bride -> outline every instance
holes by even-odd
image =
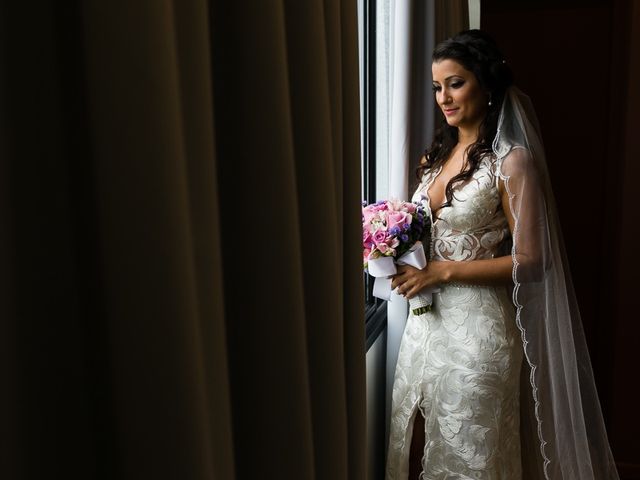
[[[432,69],[434,94],[445,120],[419,166],[420,183],[412,200],[423,202],[431,218],[430,262],[422,271],[409,266],[400,267],[391,286],[409,299],[427,287],[440,286],[429,311],[417,315],[410,312],[402,340],[394,380],[386,479],[474,479],[499,480],[540,479],[602,480],[618,478],[606,435],[571,280],[536,118],[528,98],[514,87],[510,70],[494,41],[480,30],[469,30],[443,42],[434,49]]]

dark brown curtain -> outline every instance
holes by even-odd
[[[453,36],[459,32],[469,28],[469,11],[468,0],[435,0],[434,10],[436,14],[435,19],[435,32],[436,44]]]
[[[363,298],[360,253],[360,150],[356,4],[336,0],[251,2],[247,1],[151,0],[134,2],[4,2],[0,8],[0,313],[1,433],[0,474],[1,478],[164,479],[365,479],[365,396]]]

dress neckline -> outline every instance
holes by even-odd
[[[439,216],[434,222],[433,215],[441,211],[448,206],[443,206],[446,202],[446,190],[445,193],[445,200],[435,212],[432,209],[431,200],[431,196],[429,192],[430,188],[442,172],[445,164],[442,164],[434,170],[429,172],[424,190],[424,196],[426,197],[432,222],[434,225],[436,221],[440,219]]]
[[[430,217],[433,226],[440,218],[438,217],[434,220],[435,213],[432,206],[431,201],[431,196],[429,192],[430,188],[435,180],[441,173],[444,165],[440,165],[435,171],[430,172],[429,176],[426,183],[424,190]],[[444,207],[440,206],[436,211],[437,212],[441,211]]]

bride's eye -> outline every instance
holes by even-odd
[[[440,89],[442,88],[438,85],[432,85],[432,91],[435,92],[442,90]]]
[[[463,86],[465,82],[463,81],[456,81],[458,82],[453,82],[451,85],[452,88],[459,88]]]

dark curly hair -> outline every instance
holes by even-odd
[[[446,201],[445,206],[450,206],[453,195],[454,184],[470,179],[485,154],[492,154],[492,143],[496,134],[498,117],[507,88],[513,83],[513,75],[495,41],[488,34],[476,29],[463,31],[437,45],[432,56],[433,62],[449,59],[455,61],[474,74],[483,90],[490,92],[491,104],[480,126],[477,141],[469,146],[466,151],[468,167],[465,171],[452,177],[445,189]],[[447,160],[458,141],[458,129],[447,124],[441,111],[440,113],[440,126],[436,131],[432,145],[424,153],[426,161],[418,166],[416,173],[420,181],[427,169],[439,167]]]

